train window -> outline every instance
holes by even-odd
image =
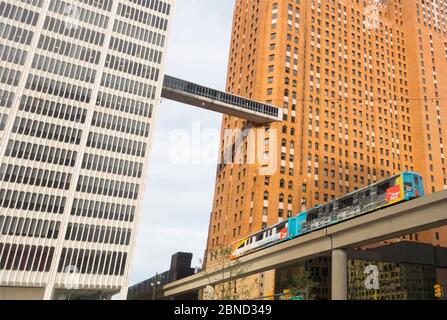
[[[282,229],[284,229],[286,225],[284,222],[283,224],[282,224],[278,226],[277,225],[276,232],[276,233],[280,233]]]
[[[340,200],[339,203],[339,209],[342,209],[350,207],[353,205],[353,197],[351,196],[352,197],[345,198]]]
[[[312,210],[308,212],[307,217],[307,221],[309,222],[315,220],[316,217],[315,210]]]
[[[256,241],[259,241],[263,239],[264,238],[264,234],[262,233],[258,233],[260,234],[256,235]]]
[[[333,210],[333,203],[331,203],[327,205],[323,208],[323,213],[326,214],[331,213]]]
[[[387,190],[393,185],[393,181],[387,181],[381,184],[377,187],[377,194],[380,195],[386,193]]]
[[[244,242],[237,248],[239,249],[243,249],[241,248],[245,247],[246,242]]]
[[[308,220],[306,221],[312,221],[318,218],[320,209],[312,209],[312,210],[308,212]]]
[[[414,181],[417,186],[419,183],[419,178],[416,176],[414,176]]]

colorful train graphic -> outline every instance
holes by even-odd
[[[231,252],[230,259],[234,260],[251,253],[262,249],[341,222],[381,209],[385,207],[424,196],[424,190],[421,176],[413,172],[403,172],[399,174],[361,189],[355,191],[345,196],[322,205],[317,206],[294,217],[237,241],[231,247]]]

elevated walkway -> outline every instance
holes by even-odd
[[[166,75],[164,79],[163,87],[161,96],[163,98],[198,107],[217,112],[244,119],[260,125],[264,125],[273,122],[282,121],[282,110],[272,105],[252,100],[203,86],[190,82]]]

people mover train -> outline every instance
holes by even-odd
[[[319,205],[294,217],[237,241],[232,245],[230,258],[234,260],[240,257],[275,244],[292,239],[311,232],[360,216],[385,207],[424,196],[424,190],[421,176],[413,172],[404,172],[366,187],[355,191],[323,205]]]

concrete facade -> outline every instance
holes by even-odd
[[[16,292],[11,287],[30,288],[29,296],[34,296],[35,288],[45,288],[45,299],[56,299],[74,295],[72,291],[83,291],[78,297],[108,297],[120,291],[126,297],[128,276],[130,270],[148,167],[154,121],[162,87],[165,52],[174,0],[80,0],[74,1],[52,0],[0,1],[0,204],[0,292]]]
[[[42,300],[44,297],[45,289],[43,288],[34,288],[12,287],[0,287],[0,300]]]

